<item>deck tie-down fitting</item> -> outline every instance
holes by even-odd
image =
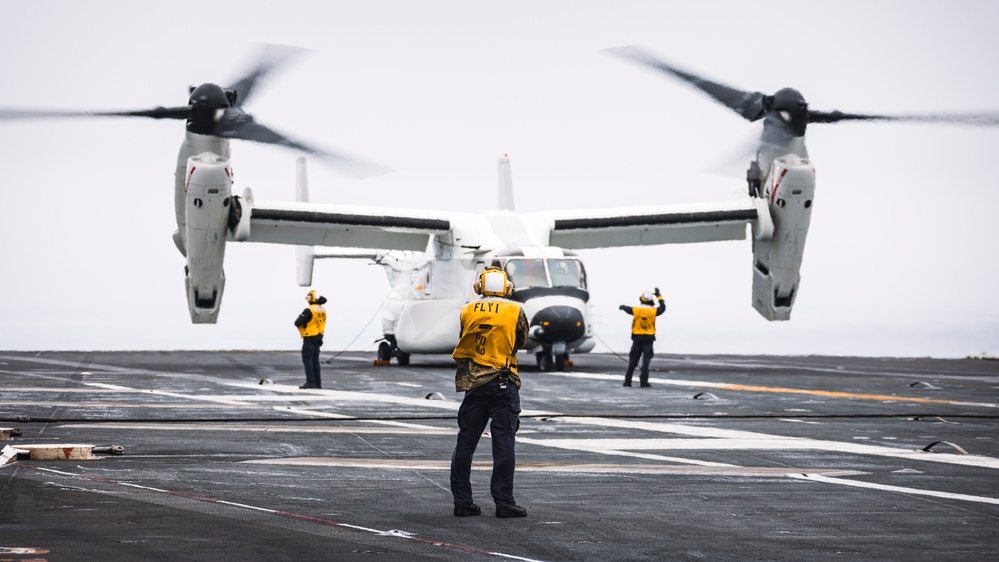
[[[0,441],[9,441],[13,440],[13,437],[21,436],[23,431],[19,428],[12,428],[0,427]]]
[[[971,455],[969,453],[959,446],[951,442],[945,441],[936,441],[931,443],[922,449],[921,450],[925,452],[930,452],[933,447],[939,444],[943,444],[948,445],[963,455]]]

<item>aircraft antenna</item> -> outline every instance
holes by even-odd
[[[498,162],[498,210],[512,211],[515,210],[514,200],[513,195],[512,178],[510,163],[508,156],[505,154]]]

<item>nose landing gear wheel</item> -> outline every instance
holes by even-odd
[[[554,359],[551,352],[543,352],[545,351],[536,353],[537,365],[538,369],[545,372],[549,372],[554,370]]]

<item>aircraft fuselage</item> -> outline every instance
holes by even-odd
[[[562,366],[570,353],[587,352],[594,347],[585,269],[581,261],[572,253],[555,247],[539,246],[519,246],[483,253],[468,251],[462,256],[439,256],[435,259],[423,254],[388,253],[383,261],[392,289],[382,309],[383,331],[398,347],[398,353],[450,353],[458,341],[460,328],[459,315],[462,306],[478,298],[472,291],[473,278],[487,265],[503,267],[514,286],[510,299],[521,304],[531,327],[526,349],[538,355],[538,364],[547,369]]]

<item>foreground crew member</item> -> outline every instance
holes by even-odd
[[[642,360],[640,375],[640,387],[651,387],[648,381],[650,363],[653,356],[653,344],[655,340],[656,326],[656,317],[664,313],[665,309],[665,304],[659,289],[655,287],[654,294],[645,290],[640,297],[641,306],[631,307],[620,304],[620,309],[633,316],[632,327],[632,345],[629,356],[629,364],[626,372],[623,386],[632,387],[632,377],[640,357]],[[658,298],[658,307],[654,305],[653,297]]]
[[[520,400],[519,393],[521,382],[517,372],[516,350],[525,344],[529,327],[526,316],[519,304],[506,299],[513,288],[504,271],[491,266],[482,272],[474,284],[474,291],[483,297],[465,305],[460,313],[461,336],[452,356],[458,363],[455,379],[456,391],[465,393],[457,418],[459,429],[456,447],[452,456],[450,477],[455,516],[472,516],[481,514],[481,508],[473,503],[470,476],[473,453],[490,417],[493,463],[490,490],[495,503],[497,517],[525,517],[527,510],[516,505],[513,495],[516,433],[519,427]]]
[[[320,349],[322,345],[326,319],[326,312],[322,305],[328,301],[324,296],[317,296],[316,291],[310,291],[307,295],[306,299],[309,305],[298,317],[295,321],[295,325],[298,329],[303,340],[302,347],[302,359],[305,371],[306,383],[298,388],[306,389],[321,388]]]

